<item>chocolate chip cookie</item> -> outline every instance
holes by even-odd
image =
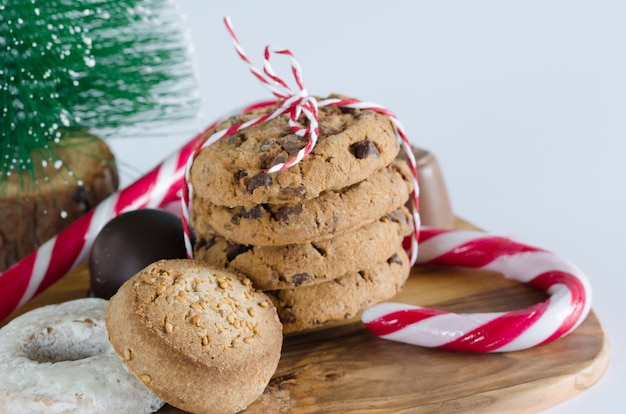
[[[221,139],[198,153],[191,168],[190,179],[195,194],[213,205],[231,207],[242,206],[249,209],[260,204],[293,204],[316,198],[324,191],[341,189],[359,182],[391,162],[399,154],[399,146],[393,125],[387,116],[372,111],[337,107],[320,107],[319,112],[319,135],[317,145],[307,157],[297,164],[282,172],[268,173],[264,171],[295,156],[307,143],[308,138],[295,135],[289,125],[287,115],[282,115],[256,126],[249,127]],[[228,119],[206,133],[208,137],[216,132],[275,111],[276,106],[251,111]],[[330,97],[344,98],[338,94]],[[306,123],[304,117],[301,122]]]
[[[270,290],[290,288],[315,284],[334,279],[347,273],[369,268],[389,258],[402,244],[403,239],[411,233],[412,228],[410,211],[403,207],[387,214],[375,221],[353,231],[341,233],[335,237],[308,243],[294,244],[282,246],[266,246],[244,245],[232,242],[214,233],[196,234],[197,239],[194,250],[194,258],[215,265],[227,268],[246,275],[257,289]]]
[[[410,170],[406,162],[396,159],[390,164],[360,182],[339,190],[324,191],[315,199],[285,204],[257,204],[250,208],[242,207],[228,208],[215,205],[195,194],[192,203],[191,225],[198,234],[205,234],[201,227],[208,224],[215,232],[231,241],[239,244],[268,246],[304,243],[331,237],[342,232],[352,230],[365,224],[373,222],[387,213],[400,207],[408,200],[412,187],[410,179]]]
[[[301,286],[296,288],[270,291],[265,292],[270,298],[276,307],[285,333],[297,332],[321,326],[331,321],[351,318],[361,311],[379,302],[389,299],[399,292],[409,275],[410,271],[409,260],[404,250],[400,249],[388,259],[377,265],[363,271],[350,273],[330,281],[310,286]]]

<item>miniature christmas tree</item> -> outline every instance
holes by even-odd
[[[189,42],[185,35],[177,7],[172,0],[0,0],[0,251],[9,258],[0,257],[0,270],[19,259],[67,225],[74,219],[117,188],[117,176],[114,158],[101,138],[110,138],[126,127],[139,132],[157,124],[192,116],[196,113],[199,101],[189,56]],[[31,244],[23,239],[30,234],[37,234]]]

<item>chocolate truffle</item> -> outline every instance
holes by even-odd
[[[186,253],[182,223],[180,218],[165,211],[153,209],[142,209],[124,213],[114,218],[105,225],[94,241],[89,259],[89,265],[91,289],[90,295],[107,299],[116,293],[119,287],[128,279],[148,265],[161,259],[177,259],[186,258]]]

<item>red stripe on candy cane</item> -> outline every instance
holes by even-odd
[[[33,252],[0,274],[0,319],[7,317],[12,312],[59,279],[85,259],[98,232],[110,219],[124,212],[145,207],[161,207],[175,201],[179,201],[186,163],[195,146],[203,136],[204,132],[192,139],[177,152],[173,154],[145,175],[124,189],[111,195]]]
[[[36,255],[29,255],[13,266],[14,271],[10,272],[4,272],[0,280],[0,296],[3,298],[0,301],[0,319],[7,316],[20,305],[20,300],[28,289],[29,279],[23,275],[30,275],[35,265]]]
[[[495,271],[502,273],[504,277],[533,285],[547,292],[550,296],[547,300],[524,309],[504,312],[461,314],[397,303],[384,303],[373,306],[362,314],[362,320],[373,333],[382,338],[422,346],[469,352],[498,352],[519,350],[550,342],[567,334],[580,325],[589,312],[591,304],[591,288],[586,276],[576,267],[551,252],[504,238],[475,231],[423,229],[420,235],[420,263],[462,267]]]

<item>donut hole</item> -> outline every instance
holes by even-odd
[[[99,355],[105,353],[110,347],[105,328],[101,326],[94,325],[92,320],[86,320],[84,321],[75,321],[68,327],[57,328],[47,327],[41,332],[32,335],[26,343],[22,346],[22,351],[25,357],[33,361],[41,363],[56,363],[64,361],[75,361]]]

